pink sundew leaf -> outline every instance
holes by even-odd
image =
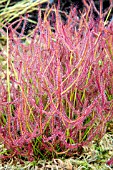
[[[64,97],[69,106],[72,110],[74,113],[75,114],[78,116],[80,115],[80,111],[75,109],[74,105],[73,104],[68,98],[65,94],[65,97]]]
[[[51,94],[50,90],[46,81],[45,80],[47,94],[48,96],[48,100],[50,101],[49,104],[52,109],[52,111],[53,109],[55,113],[57,111],[57,107],[54,102],[54,98],[52,97],[55,95]],[[53,96],[52,96],[52,95],[53,95]]]
[[[82,104],[81,99],[78,93],[76,95],[78,101],[81,107],[82,105],[83,107],[83,102]]]
[[[105,163],[109,165],[109,166],[113,165],[113,158],[112,158]]]
[[[25,28],[27,24],[27,22],[29,15],[27,13],[24,18],[24,22],[21,32],[21,34],[19,35],[23,36],[24,34]]]
[[[106,101],[107,101],[105,93],[105,86],[104,88],[102,84],[101,87],[101,92],[102,100],[102,104],[105,105]]]
[[[65,124],[66,125],[70,124],[71,125],[78,127],[81,125],[82,125],[82,124],[86,117],[90,114],[92,110],[96,105],[97,101],[98,103],[97,99],[95,99],[90,106],[86,108],[83,112],[83,113],[80,114],[83,115],[79,117],[75,120],[70,120],[68,117],[63,114],[61,116],[60,112],[59,115]]]

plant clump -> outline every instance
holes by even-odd
[[[38,22],[34,30],[32,31],[30,36],[24,36],[24,29],[29,16],[23,17],[16,21],[17,25],[14,29],[13,23],[4,28],[6,32],[1,28],[1,32],[7,37],[7,46],[1,49],[0,55],[1,59],[4,64],[0,65],[0,92],[0,140],[7,149],[7,152],[0,156],[3,158],[7,158],[15,156],[22,157],[30,160],[40,158],[58,157],[58,155],[73,156],[82,146],[86,145],[96,137],[101,138],[105,134],[107,122],[112,119],[113,115],[113,73],[113,22],[105,24],[101,11],[98,20],[95,21],[91,12],[93,6],[87,4],[86,10],[79,16],[75,7],[71,10],[69,15],[66,15],[67,19],[66,24],[62,20],[59,11],[55,7],[45,10],[44,19],[41,18],[41,9],[38,10]],[[24,19],[24,25],[20,34],[16,30]]]

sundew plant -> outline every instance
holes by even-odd
[[[61,11],[54,6],[50,9],[48,8],[44,14],[44,20],[41,16],[41,9],[38,9],[38,22],[34,30],[32,30],[30,35],[24,35],[25,27],[27,23],[29,16],[23,17],[13,23],[6,26],[0,30],[3,35],[7,37],[7,45],[3,48],[1,48],[0,55],[1,60],[0,67],[0,140],[4,145],[8,152],[2,154],[0,158],[8,158],[16,156],[23,157],[30,160],[40,158],[45,158],[56,157],[60,155],[71,156],[75,154],[82,146],[90,144],[88,143],[96,138],[100,138],[106,133],[106,123],[113,118],[113,21],[108,22],[108,20],[112,6],[112,1],[107,13],[103,13],[102,8],[102,0],[100,0],[100,9],[98,12],[92,0],[90,4],[84,0],[84,10],[80,13],[77,12],[76,7],[71,9],[70,13],[68,15],[64,12],[67,19],[65,23],[61,18]],[[16,32],[19,26],[24,22],[22,29],[20,33]],[[93,9],[97,12],[98,17],[95,19],[93,16]]]

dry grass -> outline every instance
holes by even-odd
[[[30,13],[34,11],[35,10],[37,10],[37,6],[43,3],[48,2],[48,0],[22,0],[18,2],[14,3],[10,2],[10,0],[1,0],[0,3],[0,23],[2,23],[4,25],[8,23],[17,18],[26,13]]]

